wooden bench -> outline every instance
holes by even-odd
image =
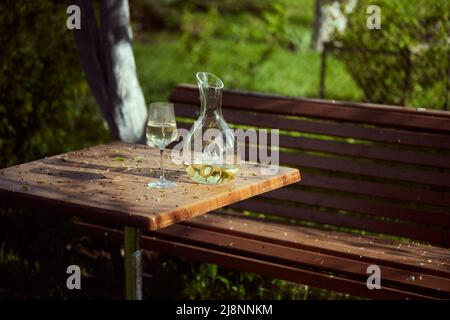
[[[143,248],[199,261],[217,264],[236,269],[370,298],[396,299],[403,298],[450,298],[450,114],[446,112],[417,110],[389,106],[284,97],[247,92],[225,90],[223,96],[223,115],[229,123],[252,127],[280,129],[280,164],[300,168],[302,176],[301,183],[237,203],[227,208],[147,234],[144,238]],[[171,95],[181,127],[191,127],[186,119],[196,119],[199,111],[197,86],[179,85]],[[368,266],[375,264],[381,268],[381,289],[368,290],[366,283]],[[121,231],[82,223],[83,231],[104,234],[113,239],[122,239]]]

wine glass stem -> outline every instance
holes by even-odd
[[[160,180],[163,181],[165,180],[164,164],[163,157],[163,149],[160,149],[160,160],[161,164],[160,165],[161,169],[161,173]]]

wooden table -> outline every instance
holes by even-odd
[[[297,169],[280,167],[277,174],[268,176],[260,175],[260,165],[245,163],[241,165],[239,174],[229,183],[218,185],[204,185],[196,183],[185,174],[182,165],[177,165],[168,159],[169,151],[165,154],[166,178],[176,182],[177,186],[172,189],[149,189],[146,183],[159,178],[159,150],[146,146],[115,142],[97,146],[35,161],[0,170],[0,198],[66,213],[97,223],[118,224],[124,226],[125,269],[126,293],[127,299],[142,299],[142,272],[140,243],[142,231],[159,229],[189,218],[203,214],[238,201],[300,181],[300,175]]]

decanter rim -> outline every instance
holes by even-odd
[[[221,79],[215,75],[211,73],[207,72],[197,72],[196,75],[197,80],[203,85],[210,88],[221,89],[225,86],[224,85]],[[207,82],[203,81],[206,79],[202,79],[201,75],[206,75],[208,79],[209,78],[215,79],[214,80],[216,85],[211,85],[209,81]]]

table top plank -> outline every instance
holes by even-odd
[[[300,174],[297,169],[281,167],[276,175],[261,175],[259,165],[247,163],[240,165],[240,173],[230,182],[218,185],[205,185],[196,183],[186,175],[182,166],[168,159],[170,152],[166,150],[165,157],[166,178],[177,182],[176,189],[149,189],[146,184],[159,178],[160,170],[159,150],[146,146],[114,142],[64,154],[46,158],[0,170],[0,198],[26,203],[58,210],[66,211],[94,222],[105,222],[137,227],[147,230],[156,230],[172,224],[269,191],[300,181]]]

